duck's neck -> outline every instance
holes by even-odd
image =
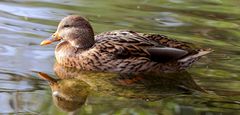
[[[71,61],[70,59],[75,57],[82,52],[82,50],[78,50],[72,46],[69,42],[65,41],[60,42],[56,47],[55,50],[55,57],[58,63],[64,66],[69,66],[70,63],[68,62]],[[76,52],[77,50],[77,54]]]
[[[93,38],[92,40],[87,39],[85,40],[83,40],[79,41],[81,40],[77,41],[79,40],[75,40],[67,41],[70,43],[68,44],[75,48],[79,49],[84,50],[88,49],[93,46],[95,42]]]
[[[72,50],[71,46],[72,47],[70,43],[66,41],[62,41],[56,46],[55,51],[56,52],[60,52],[64,53],[71,52],[71,48]]]
[[[56,46],[55,51],[56,52],[66,55],[71,55],[76,53],[76,50],[81,51],[83,51],[91,47],[93,45],[86,46],[88,45],[84,45],[80,47],[81,46],[77,47],[79,46],[73,46],[70,42],[66,41],[63,41],[61,42]]]

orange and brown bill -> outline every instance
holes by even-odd
[[[62,40],[61,39],[60,35],[59,37],[57,33],[54,33],[50,39],[43,40],[40,44],[41,46],[50,44],[54,42]]]
[[[39,77],[49,82],[50,83],[56,83],[57,81],[57,80],[51,77],[45,73],[36,71],[32,71],[32,72],[37,73]]]

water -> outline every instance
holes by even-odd
[[[46,81],[39,78],[33,70],[46,73],[56,78],[54,71],[54,45],[43,47],[38,45],[43,39],[47,38],[54,32],[59,21],[63,17],[70,14],[77,14],[87,17],[91,22],[96,33],[117,29],[129,29],[141,32],[160,33],[176,39],[194,43],[202,47],[208,47],[215,50],[213,53],[203,58],[190,69],[187,74],[181,75],[187,78],[176,76],[171,79],[167,77],[154,78],[154,81],[148,77],[136,77],[126,79],[109,73],[84,73],[83,76],[89,76],[75,81],[87,88],[80,107],[73,114],[77,113],[88,114],[154,114],[175,115],[213,114],[215,115],[240,114],[240,76],[239,72],[240,60],[239,56],[240,52],[240,32],[240,17],[239,0],[203,0],[199,1],[195,0],[134,0],[130,1],[126,0],[116,1],[106,0],[102,1],[94,0],[32,0],[0,0],[0,63],[0,114],[68,114],[53,101],[51,89]],[[161,84],[165,79],[169,84]],[[112,76],[117,76],[118,80]],[[172,83],[172,79],[177,81]],[[203,93],[206,91],[210,93]]]

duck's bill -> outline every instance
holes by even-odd
[[[52,41],[48,39],[44,40],[40,43],[41,47],[43,45],[47,45],[52,43]]]
[[[50,44],[54,42],[62,40],[61,39],[61,38],[57,36],[50,38],[42,41],[40,44],[41,46]]]
[[[50,44],[54,42],[61,40],[59,39],[45,39],[47,40],[43,40],[40,44],[41,46]]]

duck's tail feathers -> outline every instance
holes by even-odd
[[[200,49],[198,52],[198,53],[191,55],[185,57],[177,61],[180,62],[184,62],[188,61],[192,59],[200,58],[200,57],[210,53],[214,51],[213,50],[209,48],[207,49]]]
[[[181,68],[184,69],[190,66],[191,66],[191,64],[198,60],[199,58],[200,60],[200,56],[201,57],[214,51],[215,50],[213,50],[209,48],[207,49],[200,49],[197,51],[198,53],[191,55],[189,55],[183,58],[178,60],[179,63]]]

